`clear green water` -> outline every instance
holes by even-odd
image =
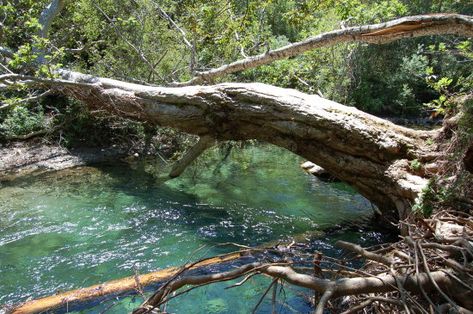
[[[218,254],[233,249],[228,247],[214,247],[217,243],[232,242],[248,245],[257,245],[279,240],[313,238],[323,229],[347,222],[362,222],[372,213],[369,203],[344,184],[324,183],[300,170],[300,158],[284,150],[270,146],[252,146],[234,151],[224,162],[216,152],[210,152],[180,178],[164,182],[156,178],[166,167],[159,163],[121,163],[68,170],[0,185],[0,304],[9,304],[114,279],[176,265],[205,256]],[[263,280],[255,280],[250,288],[223,290],[221,286],[197,290],[184,302],[173,302],[172,313],[246,313],[257,301],[261,292],[268,284]],[[129,298],[114,305],[110,313],[125,313],[140,301]],[[290,298],[294,308],[302,312],[308,309],[303,301]],[[82,312],[98,313],[109,305],[105,304]]]

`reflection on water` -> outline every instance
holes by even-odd
[[[302,172],[299,167],[301,161],[298,157],[279,148],[267,146],[253,146],[232,152],[223,163],[219,154],[210,152],[180,178],[163,183],[157,178],[164,166],[156,163],[134,164],[119,163],[97,167],[85,167],[4,184],[0,189],[0,303],[12,303],[130,275],[184,263],[188,260],[229,251],[229,247],[211,247],[216,244],[226,242],[254,245],[294,237],[298,239],[311,238],[325,228],[352,221],[361,221],[369,216],[371,210],[367,201],[343,184],[326,184]],[[266,289],[263,281],[260,286],[256,282],[252,289],[231,289],[223,297],[221,288],[206,288],[193,293],[206,313],[248,313],[247,297],[255,300],[255,289]],[[140,300],[127,299],[114,307],[113,313],[126,312]],[[195,304],[185,302],[177,306],[180,312],[189,311]],[[203,246],[208,247],[195,254],[190,254]]]

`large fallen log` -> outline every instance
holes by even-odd
[[[148,286],[155,285],[168,279],[180,272],[182,268],[175,267],[165,269],[142,275],[132,276],[95,285],[89,287],[65,292],[55,295],[33,300],[15,306],[6,311],[9,314],[30,314],[62,309],[72,310],[75,308],[81,308],[89,302],[105,297],[116,296],[139,293],[142,289]],[[190,266],[187,270],[197,270],[206,267],[236,260],[241,257],[241,253],[231,253],[224,255],[205,259]]]
[[[172,88],[143,86],[105,78],[93,77],[74,72],[62,72],[63,79],[48,79],[11,74],[0,77],[0,81],[14,81],[37,87],[49,88],[55,92],[81,100],[92,109],[107,110],[112,114],[124,116],[158,125],[172,127],[188,133],[219,140],[241,140],[256,139],[285,148],[319,165],[342,180],[352,185],[363,195],[377,205],[380,210],[393,211],[397,209],[401,217],[405,216],[412,203],[428,182],[428,178],[417,174],[409,165],[414,160],[427,164],[437,156],[434,146],[427,143],[439,133],[435,131],[419,131],[399,126],[356,109],[314,95],[258,83],[229,83],[210,86],[199,86]],[[194,159],[197,154],[191,154]]]

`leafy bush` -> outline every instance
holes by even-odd
[[[0,133],[2,138],[5,139],[18,136],[26,135],[32,132],[37,131],[41,129],[45,126],[45,117],[43,111],[41,107],[37,107],[35,111],[31,111],[27,108],[23,106],[16,106],[5,115],[2,122],[0,124]]]

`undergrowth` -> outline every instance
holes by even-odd
[[[473,211],[473,174],[469,172],[465,169],[464,159],[467,152],[473,143],[473,93],[459,97],[455,100],[457,110],[456,115],[452,118],[445,120],[445,126],[443,132],[438,140],[441,144],[441,150],[444,153],[438,158],[437,163],[441,165],[438,174],[430,180],[427,186],[422,192],[413,208],[414,213],[427,217],[434,212],[445,208],[464,211]]]

